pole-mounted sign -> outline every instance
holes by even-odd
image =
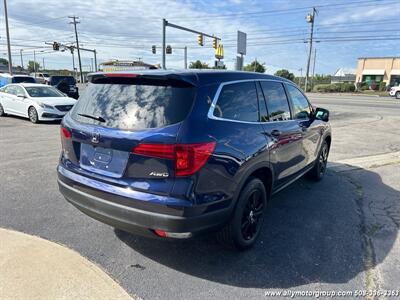
[[[224,49],[222,44],[219,44],[216,49],[215,52],[215,57],[219,60],[224,58]]]
[[[247,34],[243,32],[239,31],[237,31],[237,53],[241,56],[237,56],[236,66],[236,70],[242,70],[243,68],[243,55],[246,55],[247,39]]]

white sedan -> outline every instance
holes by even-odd
[[[396,99],[400,99],[400,85],[398,86],[391,87],[390,92],[389,90],[389,95],[393,97],[396,97]]]
[[[52,121],[61,119],[73,106],[76,102],[76,100],[67,96],[52,86],[41,84],[20,83],[22,84],[10,84],[0,89],[0,116],[7,114],[30,118],[31,122],[36,123],[40,121]]]

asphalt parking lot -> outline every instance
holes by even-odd
[[[398,235],[400,224],[400,161],[395,158],[385,159],[386,155],[400,152],[400,101],[392,99],[346,95],[309,95],[314,104],[330,109],[333,138],[330,161],[335,163],[322,182],[316,183],[301,179],[272,199],[260,240],[251,251],[238,253],[224,249],[210,236],[194,240],[170,242],[150,240],[125,233],[91,219],[67,203],[58,191],[56,180],[56,168],[60,147],[58,123],[31,124],[28,120],[15,117],[0,117],[0,226],[39,236],[68,246],[103,268],[132,295],[136,295],[144,299],[202,299],[206,298],[231,299],[243,298],[258,299],[265,297],[265,292],[286,289],[306,291],[311,290],[353,291],[371,289],[399,289],[400,275],[400,239]],[[364,162],[368,167],[351,167],[353,159]],[[367,165],[377,154],[384,158],[374,165]]]

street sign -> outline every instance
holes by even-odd
[[[237,39],[237,53],[244,55],[246,55],[246,50],[247,38],[247,34],[243,32],[239,31],[238,30]]]

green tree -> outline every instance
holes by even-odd
[[[266,71],[265,64],[265,63],[260,64],[258,61],[254,61],[244,67],[244,71],[256,72],[260,73],[264,73]]]
[[[189,66],[190,69],[208,69],[210,68],[208,64],[204,62],[199,61],[201,60],[196,60],[195,62],[191,62]]]
[[[0,58],[0,64],[8,66],[8,60],[3,58]]]
[[[36,63],[33,61],[29,61],[28,64],[27,68],[29,72],[34,72],[35,70],[35,65],[36,67],[36,72],[39,71],[40,67],[40,65],[37,61]]]
[[[277,76],[288,79],[289,80],[294,81],[295,77],[294,74],[285,69],[281,69],[281,70],[276,71],[274,75]]]

